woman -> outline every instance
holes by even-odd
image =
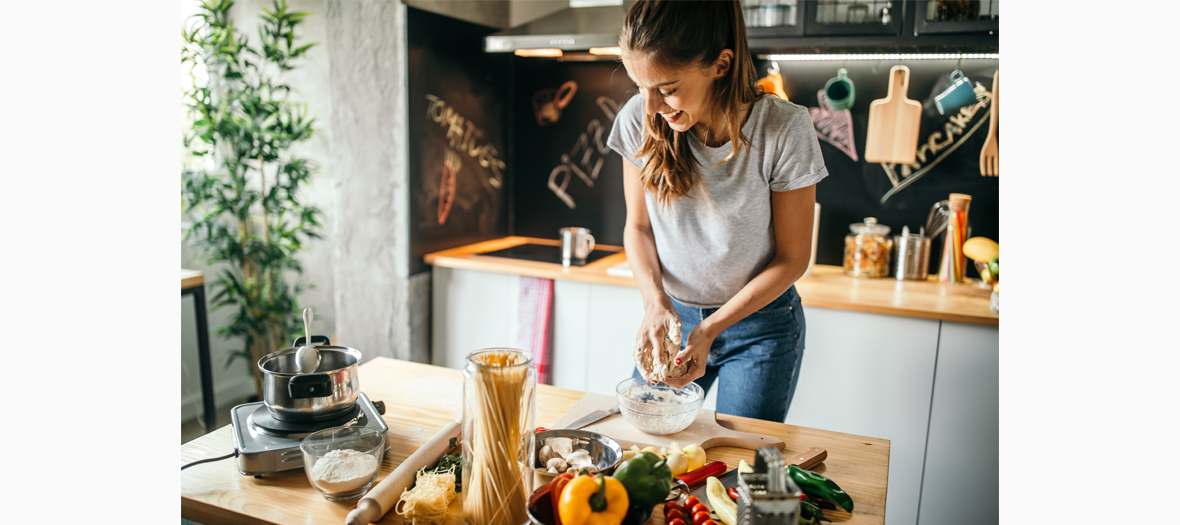
[[[695,380],[706,392],[719,379],[718,412],[783,422],[794,392],[803,353],[805,326],[800,300],[793,285],[809,265],[816,184],[827,175],[808,110],[764,93],[757,87],[739,2],[686,2],[639,0],[630,7],[620,35],[621,61],[640,93],[630,99],[618,114],[607,143],[625,158],[624,179],[627,216],[623,242],[643,300],[645,312],[636,345],[657,349],[666,336],[684,341],[675,364],[687,366],[687,373],[664,382],[679,389]],[[681,333],[668,334],[679,322]]]

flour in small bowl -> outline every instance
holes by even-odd
[[[312,481],[326,492],[332,494],[349,492],[359,489],[371,481],[379,466],[377,460],[374,456],[351,449],[340,449],[330,451],[325,454],[314,463],[311,473]]]

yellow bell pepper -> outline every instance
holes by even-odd
[[[707,482],[706,493],[712,509],[719,517],[725,525],[736,525],[737,519],[736,520],[737,508],[736,503],[729,497],[723,484],[715,477],[708,477]]]
[[[559,499],[558,512],[563,525],[620,525],[626,515],[629,505],[629,500],[625,487],[617,480],[599,473],[597,478],[586,475],[579,475],[569,482],[562,491]]]

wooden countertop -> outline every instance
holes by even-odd
[[[938,282],[936,276],[930,276],[927,281],[899,281],[893,278],[877,279],[859,279],[845,276],[840,266],[816,265],[812,273],[795,283],[802,302],[806,306],[994,326],[999,326],[999,314],[990,310],[990,289],[974,283],[946,284]],[[636,287],[634,278],[606,274],[607,269],[626,261],[626,256],[618,246],[599,246],[595,248],[619,252],[581,267],[564,268],[559,264],[489,257],[478,255],[529,242],[559,246],[559,241],[513,236],[427,254],[424,259],[427,264],[443,267],[514,274],[553,279],[562,279],[592,283]]]
[[[181,472],[181,517],[203,523],[323,523],[342,524],[355,503],[329,503],[310,485],[302,468],[255,478],[238,473],[235,458],[193,466]],[[359,381],[369,399],[385,401],[387,409],[383,418],[388,425],[391,449],[381,467],[380,481],[447,423],[461,416],[462,375],[458,370],[379,357],[359,367]],[[824,511],[837,524],[883,524],[884,518],[890,447],[887,440],[852,435],[719,414],[717,419],[725,426],[742,431],[773,435],[786,442],[786,454],[800,453],[814,446],[826,448],[829,458],[814,470],[837,481],[855,502],[854,512]],[[538,384],[536,426],[552,425],[583,396],[582,392]],[[181,464],[225,455],[235,450],[229,425],[181,446]],[[710,461],[723,460],[733,469],[742,458],[752,463],[754,452],[730,447],[715,447],[706,451]],[[390,512],[377,523],[402,525],[402,517]],[[663,525],[663,513],[659,506],[646,525]],[[461,525],[457,499],[447,525]]]

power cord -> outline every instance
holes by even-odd
[[[221,457],[199,460],[182,466],[181,470],[185,469],[192,466],[204,463],[218,461],[231,458],[231,457],[236,458],[240,455],[240,451],[236,448],[233,453]]]

